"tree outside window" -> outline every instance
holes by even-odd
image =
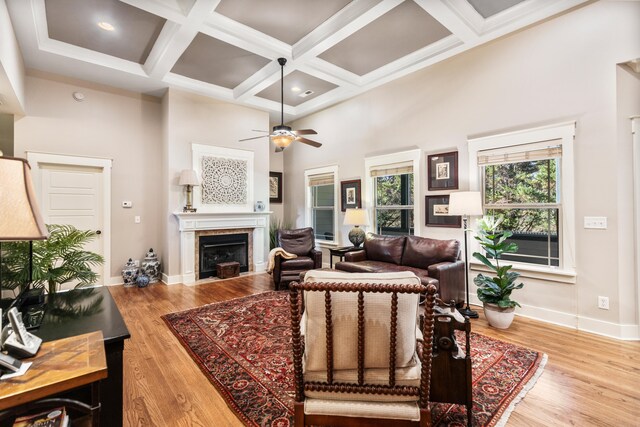
[[[410,235],[414,233],[413,194],[414,178],[413,173],[405,173],[407,174],[388,175],[375,177],[375,225],[377,233],[381,234],[398,235]]]

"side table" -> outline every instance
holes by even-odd
[[[107,367],[102,333],[99,331],[44,343],[35,357],[24,360],[33,363],[25,375],[1,381],[0,386],[0,420],[2,424],[16,415],[44,407],[51,408],[62,406],[90,415],[94,427],[99,425],[101,404],[99,382],[107,377]],[[87,385],[91,385],[91,395],[90,402],[82,402],[77,400],[57,398],[53,395]]]
[[[335,256],[339,257],[340,261],[343,261],[346,254],[347,253],[353,251],[361,250],[364,248],[360,247],[349,246],[345,247],[340,247],[332,249],[329,249],[330,255],[330,268],[333,268],[333,257]]]

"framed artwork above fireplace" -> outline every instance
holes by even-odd
[[[201,185],[193,187],[193,205],[200,212],[252,212],[254,207],[254,152],[252,151],[198,144],[192,144],[193,168],[201,179]]]

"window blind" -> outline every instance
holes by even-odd
[[[373,177],[393,175],[400,175],[404,174],[413,173],[413,162],[404,162],[402,163],[390,164],[377,166],[370,168],[370,176]]]
[[[498,149],[478,151],[477,160],[479,166],[510,163],[515,163],[529,161],[536,161],[563,157],[562,156],[561,140],[552,140],[514,146],[506,147]]]
[[[334,183],[334,175],[332,174],[323,174],[321,175],[313,175],[309,176],[308,183],[310,187],[316,186],[329,185],[333,185]]]

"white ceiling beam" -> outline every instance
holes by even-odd
[[[260,92],[280,79],[280,66],[276,61],[272,61],[237,86],[233,90],[235,99],[242,101]],[[289,67],[285,67],[286,70]]]
[[[200,31],[210,36],[245,50],[269,59],[275,59],[279,57],[291,57],[291,46],[288,44],[245,25],[232,20],[218,13],[214,12],[207,17]]]
[[[180,24],[169,21],[166,22],[151,51],[144,65],[144,69],[151,78],[162,79],[173,67],[178,60],[189,46],[198,33],[200,28],[217,5],[220,0],[197,0],[185,18]]]
[[[474,27],[470,25],[468,21],[464,19],[450,7],[443,2],[430,0],[414,0],[417,5],[418,5],[450,31],[453,34],[465,43],[475,42],[478,38],[479,34]],[[469,3],[466,4],[479,16],[471,6]]]
[[[397,6],[405,0],[386,0],[382,1],[374,0],[355,0],[323,23],[293,46],[293,59],[298,60],[302,60],[319,55]]]
[[[315,57],[304,62],[297,68],[301,71],[340,86],[352,86],[356,87],[362,85],[362,80],[360,76],[356,74],[322,59]]]
[[[155,15],[159,16],[176,23],[182,24],[186,19],[189,12],[184,4],[174,0],[119,0],[122,2]],[[209,12],[211,12],[218,4],[221,0],[216,0]]]

